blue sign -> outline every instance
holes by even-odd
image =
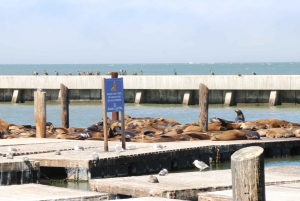
[[[109,79],[104,79],[105,98],[106,112],[111,112],[124,111],[124,102],[123,83],[123,78],[111,78]]]

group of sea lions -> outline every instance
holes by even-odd
[[[285,137],[300,137],[300,124],[289,122],[284,120],[272,119],[268,120],[264,119],[260,119],[255,121],[245,121],[245,117],[241,110],[237,109],[235,111],[237,115],[234,121],[229,121],[224,119],[213,117],[208,124],[208,133],[197,123],[185,124],[181,124],[174,120],[170,119],[166,119],[161,117],[157,118],[143,117],[145,118],[135,118],[125,115],[125,140],[133,142],[166,142],[179,141],[202,140],[217,140],[221,141],[234,140],[259,139],[262,137],[278,138]],[[68,127],[70,128],[55,128],[52,123],[47,122],[46,127],[46,138],[83,140],[104,140],[103,122],[99,122],[86,128]],[[27,125],[21,125],[9,124],[0,118],[0,138],[3,139],[29,137],[36,137],[36,131],[35,126]],[[121,139],[121,121],[107,119],[107,125],[108,141],[117,141]]]

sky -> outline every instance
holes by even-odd
[[[249,62],[300,62],[300,1],[296,0],[242,0],[103,0],[0,0],[0,64],[69,64],[146,63],[185,63],[189,62],[198,63]]]

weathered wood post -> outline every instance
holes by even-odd
[[[36,126],[36,138],[46,138],[46,92],[42,92],[39,88],[37,92],[36,90],[34,93],[34,111]]]
[[[253,146],[245,148],[236,151],[231,157],[231,164],[232,180],[232,184],[233,200],[246,201],[265,201],[265,188],[264,165],[264,149],[258,146]]]
[[[60,85],[61,99],[61,111],[62,127],[65,128],[69,128],[69,104],[68,89],[65,85],[61,83]]]
[[[208,97],[209,90],[205,84],[200,83],[199,88],[199,106],[200,110],[199,119],[199,124],[203,129],[203,130],[207,132],[208,130]]]
[[[119,112],[112,112],[112,120],[119,120]],[[118,78],[118,72],[111,72],[111,78]]]

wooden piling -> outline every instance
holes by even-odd
[[[119,120],[119,113],[117,112],[112,112],[112,120]],[[111,72],[111,78],[118,78],[118,72]]]
[[[248,201],[265,201],[265,187],[264,164],[264,149],[258,146],[253,146],[245,148],[236,151],[231,157],[231,164],[232,180],[232,184],[233,200]]]
[[[209,94],[208,96],[209,90],[206,85],[205,85],[201,83],[199,86],[199,104],[200,112],[199,116],[200,116],[199,120],[199,124],[203,129],[203,130],[207,132],[208,130],[208,100]]]
[[[102,82],[102,102],[103,118],[103,124],[104,140],[104,151],[107,152],[108,152],[108,134],[107,121],[107,117],[105,101],[105,81],[103,77]]]
[[[69,128],[69,104],[68,89],[65,85],[61,83],[60,85],[61,99],[61,111],[62,127],[65,128]]]
[[[36,126],[36,138],[46,138],[46,92],[39,91],[35,91],[34,94],[34,111]]]

